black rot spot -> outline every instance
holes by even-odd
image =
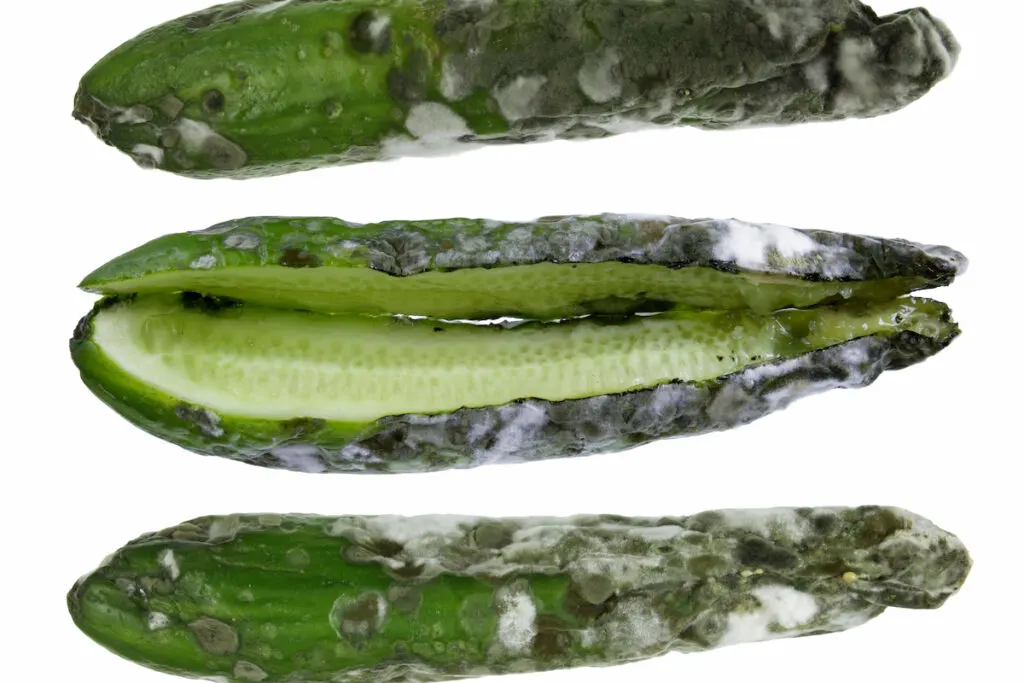
[[[738,559],[745,566],[760,566],[784,569],[795,567],[798,562],[796,556],[792,553],[758,537],[750,537],[742,541],[737,548]]]
[[[317,255],[300,248],[285,248],[281,256],[278,261],[279,265],[286,267],[299,268],[312,268],[322,266],[321,259]]]
[[[205,92],[202,97],[202,105],[205,110],[210,113],[221,113],[225,105],[225,100],[224,95],[218,90],[212,89]]]
[[[365,11],[360,13],[355,17],[350,25],[348,35],[350,45],[355,52],[363,54],[373,53],[378,54],[385,54],[391,47],[390,24],[387,18],[378,18],[373,11]]]

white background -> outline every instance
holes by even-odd
[[[873,120],[717,133],[677,129],[592,142],[499,147],[445,159],[409,160],[322,170],[266,180],[200,181],[140,170],[126,157],[99,142],[69,115],[78,77],[106,51],[151,25],[205,6],[206,0],[16,3],[5,10],[3,57],[4,180],[2,366],[3,469],[1,477],[4,532],[0,587],[1,680],[157,683],[173,680],[110,655],[77,631],[66,614],[64,595],[75,579],[133,536],[201,515],[232,512],[562,514],[594,512],[646,515],[685,514],[721,507],[893,504],[917,511],[959,535],[972,551],[976,565],[962,592],[936,613],[895,610],[845,634],[733,647],[698,655],[674,655],[629,666],[505,678],[552,683],[705,681],[816,682],[1017,679],[1024,579],[1020,422],[1022,269],[1020,28],[1024,15],[1014,0],[930,0],[930,9],[949,23],[964,47],[953,76],[904,112]],[[968,254],[972,268],[952,287],[934,294],[951,305],[965,333],[949,349],[922,365],[886,375],[868,389],[823,394],[734,432],[666,442],[619,455],[437,474],[369,477],[291,474],[193,455],[138,431],[96,400],[79,381],[66,349],[73,326],[94,300],[74,287],[95,266],[160,234],[203,228],[221,220],[256,214],[333,215],[356,221],[455,216],[527,219],[542,215],[604,211],[730,217],[947,244]],[[901,0],[875,0],[879,14],[903,9]]]

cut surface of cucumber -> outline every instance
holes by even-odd
[[[557,401],[640,390],[671,382],[700,382],[731,374],[753,364],[783,360],[857,338],[906,330],[933,336],[945,334],[935,317],[936,304],[902,300],[861,307],[789,310],[766,316],[716,311],[666,313],[612,323],[587,319],[560,323],[483,326],[360,316],[331,316],[245,305],[212,312],[182,304],[182,297],[153,297],[106,309],[93,320],[92,342],[124,372],[185,402],[204,405],[215,412],[260,419],[290,419],[298,416],[345,422],[369,422],[389,415],[449,413],[458,409],[500,405],[527,398]]]
[[[959,332],[942,303],[914,298],[759,314],[734,311],[678,311],[610,320],[588,318],[563,322],[486,325],[377,317],[335,315],[267,308],[187,294],[179,296],[153,295],[103,302],[80,326],[71,346],[85,382],[103,399],[142,427],[195,450],[310,471],[431,469],[607,450],[664,436],[735,426],[826,386],[857,386],[872,382],[883,369],[916,363],[945,347]],[[589,428],[603,409],[613,412],[602,433]]]

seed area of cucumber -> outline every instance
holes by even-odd
[[[93,321],[93,341],[125,372],[187,403],[207,406],[211,411],[261,419],[286,419],[297,416],[344,422],[367,422],[391,415],[450,412],[466,407],[495,406],[530,398],[555,401],[635,391],[673,382],[698,382],[733,373],[751,364],[793,357],[858,337],[893,330],[906,309],[903,302],[879,304],[845,315],[829,308],[780,312],[770,316],[713,311],[682,312],[637,318],[619,325],[590,320],[522,325],[512,328],[350,316],[331,316],[246,305],[213,314],[181,305],[180,298],[140,297],[133,302],[103,311]]]

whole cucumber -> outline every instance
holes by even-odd
[[[953,69],[960,48],[947,28],[924,9],[913,9],[881,17],[856,0],[253,0],[217,6],[152,28],[109,53],[82,78],[73,113],[108,143],[133,156],[142,165],[197,177],[249,177],[408,155],[447,153],[485,144],[596,138],[651,126],[694,126],[711,129],[873,116],[894,111],[919,98]]]
[[[71,590],[67,603],[77,626],[96,642],[135,662],[168,673],[219,680],[316,683],[448,680],[474,676],[620,664],[673,652],[691,653],[743,642],[837,632],[865,623],[889,607],[938,608],[963,585],[972,563],[958,538],[904,509],[871,506],[855,508],[812,508],[716,511],[687,517],[633,518],[607,515],[566,518],[387,517],[275,515],[209,516],[140,538],[118,551]]]

